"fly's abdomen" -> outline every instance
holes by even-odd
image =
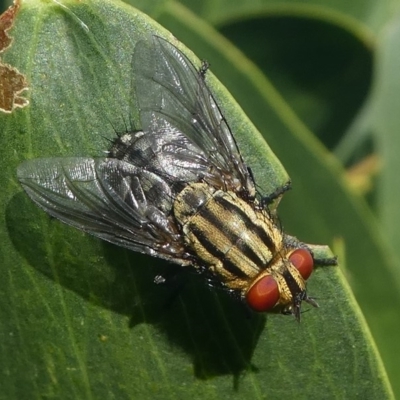
[[[176,218],[182,226],[185,243],[198,258],[201,264],[206,264],[208,268],[230,288],[244,290],[255,276],[268,265],[276,251],[282,247],[282,235],[265,212],[253,208],[250,204],[245,202],[234,193],[217,190],[205,183],[194,183],[186,187],[177,197],[174,203],[174,212]]]

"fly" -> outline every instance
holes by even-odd
[[[80,157],[27,160],[18,167],[18,178],[30,198],[49,214],[70,225],[117,245],[176,263],[185,268],[192,267],[214,286],[221,286],[243,301],[256,312],[277,311],[293,315],[300,321],[302,301],[317,307],[315,300],[307,294],[306,282],[313,270],[314,264],[335,265],[337,259],[317,257],[312,250],[316,247],[301,242],[281,230],[275,215],[268,207],[288,189],[289,184],[266,198],[260,199],[256,192],[254,178],[242,157],[229,127],[214,97],[205,82],[207,63],[198,70],[178,48],[161,37],[154,36],[149,40],[142,40],[136,44],[133,60],[133,74],[135,81],[135,94],[140,117],[141,130],[128,132],[115,139],[107,157],[99,158]]]

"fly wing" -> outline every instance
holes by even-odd
[[[138,104],[144,137],[149,136],[154,143],[153,150],[154,165],[159,165],[161,161],[167,160],[156,173],[169,175],[176,179],[182,179],[187,182],[203,179],[216,186],[248,195],[254,195],[254,183],[242,158],[228,125],[204,80],[205,70],[197,70],[188,58],[172,44],[154,35],[151,40],[141,41],[136,45],[133,58],[133,71],[135,96]]]
[[[182,240],[169,216],[171,212],[173,195],[169,186],[158,176],[124,161],[106,158],[50,158],[26,161],[18,167],[18,178],[28,195],[46,212],[66,223],[110,242],[129,249],[173,261],[182,265],[189,264],[184,254]]]

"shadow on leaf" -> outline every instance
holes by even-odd
[[[9,235],[15,247],[31,266],[53,281],[74,292],[91,303],[129,317],[131,327],[144,323],[152,324],[165,335],[172,346],[177,346],[185,351],[193,360],[195,376],[201,379],[207,379],[218,375],[233,374],[234,386],[237,387],[240,374],[248,370],[257,370],[251,363],[252,355],[265,324],[265,317],[254,314],[250,315],[242,304],[234,300],[225,292],[209,288],[199,275],[184,271],[179,267],[160,260],[122,249],[96,239],[49,217],[31,202],[23,192],[13,197],[7,208],[6,218]],[[155,285],[154,276],[177,269],[177,278],[168,283]]]

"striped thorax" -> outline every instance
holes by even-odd
[[[195,183],[187,186],[176,198],[174,204],[174,216],[182,226],[183,235],[187,245],[206,266],[206,268],[228,288],[240,292],[250,306],[257,311],[265,311],[274,308],[292,313],[296,295],[300,300],[307,300],[305,292],[305,280],[311,272],[308,268],[302,277],[302,270],[295,267],[305,262],[291,263],[292,253],[296,254],[285,241],[284,235],[266,209],[261,208],[240,198],[233,192],[217,190],[206,183]],[[307,262],[312,262],[311,255]]]

